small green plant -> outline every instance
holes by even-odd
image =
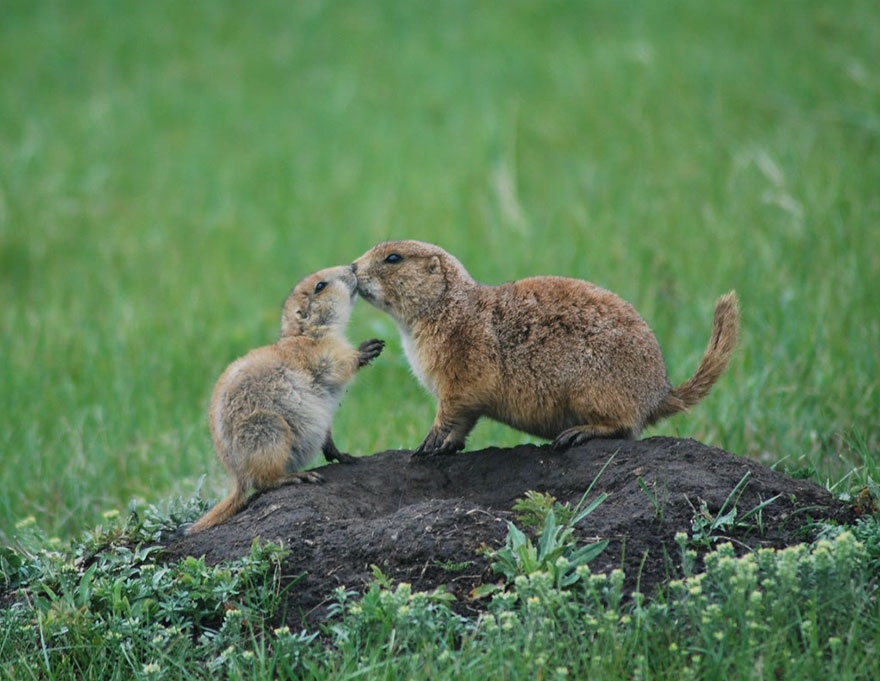
[[[475,563],[472,561],[462,561],[458,562],[447,560],[436,560],[432,563],[437,567],[444,571],[454,573],[458,573],[464,571]]]
[[[504,545],[501,549],[483,551],[492,558],[491,567],[493,571],[503,576],[506,583],[510,584],[519,576],[545,571],[550,574],[557,588],[570,587],[578,581],[582,573],[576,569],[597,557],[607,547],[608,541],[602,540],[579,547],[574,534],[574,527],[594,511],[608,496],[603,492],[584,507],[585,501],[603,472],[613,459],[613,454],[598,473],[573,509],[556,501],[552,496],[531,492],[516,502],[530,524],[543,520],[536,543],[513,523],[508,521],[508,531]],[[475,598],[482,598],[504,588],[498,585],[489,583],[476,588],[471,595]],[[567,519],[561,522],[556,518],[559,511]]]
[[[329,612],[335,623],[330,626],[336,645],[343,645],[353,642],[367,646],[391,639],[396,652],[416,650],[426,645],[438,645],[437,637],[445,638],[449,635],[446,645],[452,645],[455,635],[464,629],[467,620],[453,612],[447,605],[456,598],[441,587],[429,592],[414,591],[409,583],[401,582],[395,585],[377,566],[372,565],[374,579],[361,598],[357,592],[340,587],[334,591],[334,602],[330,605]]]
[[[794,479],[813,479],[818,476],[818,472],[814,465],[808,463],[787,471],[787,474]]]
[[[863,545],[865,555],[864,559],[866,565],[873,574],[880,574],[880,514],[859,518],[853,526],[843,526],[829,522],[821,524],[816,535],[816,541],[827,540],[834,540],[845,532],[851,532],[856,539]]]
[[[666,505],[668,500],[668,490],[664,487],[661,492],[658,488],[656,480],[652,481],[650,485],[640,476],[636,480],[637,484],[648,499],[654,509],[654,517],[662,523],[664,521]]]
[[[580,579],[575,568],[592,560],[606,548],[608,541],[604,539],[578,548],[572,536],[574,524],[564,525],[557,524],[552,510],[548,515],[537,543],[535,543],[513,524],[509,524],[508,533],[504,547],[496,552],[491,566],[494,571],[503,575],[509,583],[519,575],[527,575],[544,569],[552,574],[554,583],[561,587],[568,587]],[[583,510],[588,512],[593,510],[594,506]],[[581,520],[587,513],[575,517]],[[596,500],[604,500],[604,495]]]
[[[694,516],[692,521],[691,544],[707,548],[720,539],[725,537],[725,533],[731,533],[738,530],[754,529],[763,535],[763,510],[782,495],[776,495],[759,503],[738,517],[738,509],[737,505],[747,485],[751,474],[748,470],[739,481],[727,497],[718,512],[714,514],[710,512],[705,501],[701,499],[699,510],[694,509]]]
[[[574,513],[568,502],[559,502],[552,494],[530,490],[525,493],[525,497],[516,499],[512,509],[517,512],[517,518],[525,527],[536,530],[544,525],[547,515],[552,511],[561,525],[569,522]]]
[[[864,484],[858,487],[848,494],[840,494],[841,500],[851,501],[854,509],[858,514],[865,515],[877,514],[880,510],[880,487],[870,475],[864,475]]]

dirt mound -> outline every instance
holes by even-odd
[[[359,590],[370,578],[373,563],[395,580],[411,582],[416,589],[430,589],[443,584],[458,597],[459,611],[479,610],[481,604],[468,601],[467,594],[478,583],[495,580],[486,559],[475,552],[483,542],[495,548],[504,541],[513,503],[529,489],[551,493],[561,501],[576,503],[612,453],[616,455],[593,490],[610,496],[577,529],[582,540],[610,539],[609,547],[590,565],[593,571],[623,567],[627,576],[627,592],[639,585],[643,592],[678,574],[679,550],[673,539],[677,531],[688,531],[702,499],[714,514],[748,470],[752,474],[739,503],[740,514],[772,496],[782,495],[762,512],[763,534],[755,527],[732,535],[739,550],[761,546],[781,547],[810,539],[811,519],[828,518],[851,522],[851,510],[814,483],[790,478],[757,463],[688,439],[654,438],[641,441],[595,440],[560,455],[543,446],[525,445],[510,449],[495,448],[423,460],[411,460],[407,452],[391,451],[363,458],[355,465],[333,464],[320,469],[325,484],[288,486],[260,495],[234,519],[202,533],[175,538],[167,547],[168,559],[203,554],[210,563],[247,554],[254,537],[285,543],[291,550],[284,570],[291,578],[306,572],[306,577],[288,592],[287,620],[296,624],[302,616],[314,621],[326,614],[327,596],[338,585]]]

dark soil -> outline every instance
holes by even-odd
[[[852,511],[821,487],[809,481],[793,479],[757,463],[688,439],[655,438],[639,441],[595,440],[560,455],[543,446],[525,445],[510,449],[495,448],[423,460],[411,460],[407,451],[391,451],[360,459],[356,465],[332,464],[319,469],[326,482],[285,487],[260,495],[234,519],[202,533],[174,538],[167,546],[167,559],[204,554],[209,564],[247,554],[255,536],[284,544],[291,550],[284,569],[289,578],[306,573],[288,592],[287,619],[294,625],[303,617],[312,622],[325,617],[331,591],[339,585],[361,590],[371,577],[371,565],[377,565],[394,580],[411,582],[414,589],[429,590],[442,584],[457,597],[456,610],[475,613],[484,605],[467,597],[476,584],[497,579],[477,550],[484,543],[493,548],[503,544],[515,500],[531,489],[551,494],[574,505],[611,455],[617,453],[591,493],[607,492],[608,497],[577,529],[581,540],[610,539],[609,547],[589,566],[594,571],[624,568],[626,593],[638,587],[645,593],[678,574],[681,553],[673,538],[677,531],[690,532],[694,511],[704,499],[713,514],[748,470],[752,474],[738,505],[740,515],[771,496],[782,495],[763,511],[763,534],[757,528],[738,530],[731,538],[739,553],[758,547],[782,547],[810,539],[813,520],[823,518],[852,523]],[[641,477],[650,495],[637,482]]]

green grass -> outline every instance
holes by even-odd
[[[252,3],[247,9],[213,3],[11,2],[0,11],[0,348],[1,532],[27,514],[64,536],[93,522],[102,508],[192,491],[205,471],[212,494],[225,484],[207,433],[205,411],[212,384],[228,361],[277,336],[280,301],[298,278],[320,267],[350,261],[380,239],[409,236],[438,242],[459,256],[479,280],[495,283],[540,273],[582,277],[611,289],[634,303],[657,332],[675,383],[690,375],[706,343],[715,296],[736,287],[743,302],[743,342],[727,374],[703,405],[648,432],[691,436],[767,462],[815,466],[820,479],[836,481],[855,466],[880,474],[877,420],[880,319],[880,14],[873,3],[753,3],[713,9],[700,2],[653,3]],[[361,304],[350,327],[352,340],[379,334],[390,341],[385,355],[353,384],[337,416],[335,431],[342,447],[360,454],[418,444],[433,419],[433,404],[409,374],[390,319]],[[526,439],[503,426],[484,422],[469,441],[472,448]]]
[[[141,507],[129,517],[108,514],[102,525],[70,543],[48,541],[32,523],[23,523],[17,549],[0,548],[0,584],[19,588],[16,600],[0,609],[0,678],[23,679],[357,679],[633,679],[811,679],[872,680],[880,673],[876,571],[880,553],[880,521],[865,518],[850,529],[825,527],[823,540],[778,551],[765,548],[737,559],[729,542],[705,555],[706,573],[694,574],[688,569],[651,598],[623,592],[624,572],[592,573],[568,537],[562,541],[570,548],[545,565],[528,567],[524,561],[502,581],[480,617],[465,619],[448,606],[452,596],[444,591],[414,592],[409,584],[394,584],[374,566],[375,579],[362,595],[340,588],[330,595],[330,621],[311,630],[292,629],[281,622],[283,550],[255,542],[249,554],[235,561],[211,567],[193,556],[171,564],[156,563],[156,540],[183,520],[198,517],[199,505],[191,502],[162,509]],[[676,537],[686,567],[695,556],[682,532]],[[551,510],[544,500],[529,510],[549,520]]]
[[[32,515],[46,531],[67,539],[135,496],[151,502],[178,494],[189,497],[204,473],[208,494],[219,494],[226,483],[209,441],[205,413],[212,385],[228,361],[277,337],[280,301],[300,277],[320,267],[349,262],[380,239],[407,237],[436,241],[457,255],[479,280],[495,283],[535,274],[575,275],[614,290],[636,306],[657,332],[674,383],[690,375],[707,341],[714,298],[734,287],[742,299],[741,350],[704,404],[647,432],[691,437],[792,470],[815,470],[814,478],[843,490],[880,477],[880,388],[880,14],[874,1],[707,4],[703,2],[385,2],[121,3],[6,0],[0,8],[0,536],[10,537],[17,519]],[[352,340],[378,335],[389,341],[385,354],[350,387],[333,428],[340,448],[360,454],[418,444],[433,419],[433,403],[410,376],[390,319],[361,304],[349,327]],[[470,438],[470,448],[524,441],[525,436],[487,421]]]

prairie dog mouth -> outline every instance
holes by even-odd
[[[350,291],[350,295],[352,302],[356,298],[358,291],[358,281],[356,277],[353,273],[348,273],[349,275],[342,278],[342,279],[349,289]]]
[[[372,300],[375,298],[372,294],[358,278],[355,291],[360,294],[364,299]]]

